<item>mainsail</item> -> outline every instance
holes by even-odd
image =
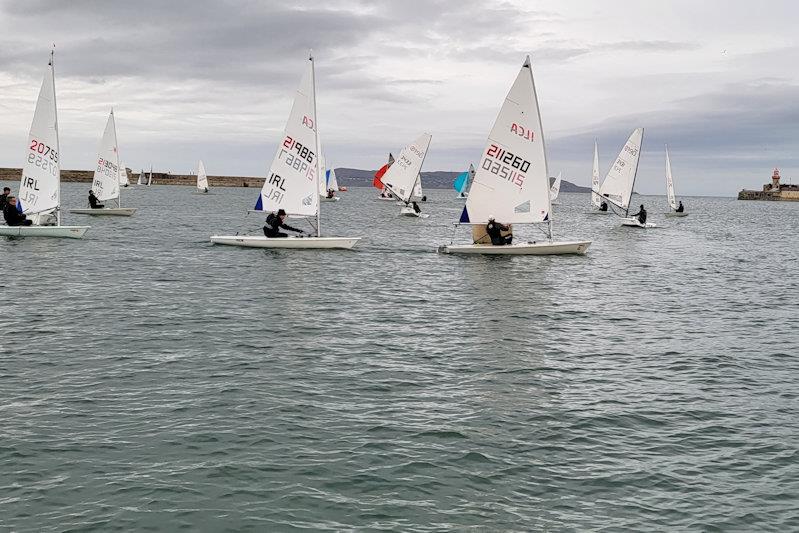
[[[595,141],[592,176],[592,182],[591,190],[592,188],[591,199],[592,205],[597,208],[601,208],[601,198],[597,192],[600,188],[599,177],[599,171],[598,148],[596,140]]]
[[[599,190],[600,195],[622,209],[628,209],[634,185],[641,149],[644,128],[638,128],[633,131],[608,172]]]
[[[485,224],[492,216],[500,223],[536,223],[548,221],[550,210],[550,188],[541,119],[530,62],[528,55],[506,98],[488,138],[487,144],[469,192],[469,196],[460,219],[460,223]]]
[[[201,191],[207,190],[209,186],[205,168],[201,159],[198,164],[197,183],[197,189]]]
[[[326,184],[328,189],[332,189],[334,191],[339,191],[339,186],[337,180],[336,174],[334,168],[331,168],[326,171]]]
[[[318,186],[320,166],[318,159],[318,141],[315,117],[315,102],[313,72],[313,63],[311,59],[300,83],[283,136],[256,204],[255,210],[276,211],[282,208],[289,214],[299,216],[316,216],[319,206],[319,193]]]
[[[385,186],[383,182],[382,183],[382,178],[395,161],[393,155],[394,154],[389,153],[388,162],[379,169],[375,174],[373,181],[373,186],[383,191],[385,190]]]
[[[381,179],[387,189],[400,200],[407,202],[411,200],[416,183],[419,182],[419,174],[431,141],[432,135],[423,132],[413,143],[402,150],[398,158],[388,169]]]
[[[129,180],[126,167],[125,167],[124,163],[120,162],[119,171],[119,180],[120,186],[125,187],[129,185]]]
[[[117,199],[119,196],[119,162],[117,141],[115,123],[113,110],[111,109],[100,144],[92,184],[92,189],[98,200],[103,201]]]
[[[678,207],[674,187],[669,154],[667,145],[665,151],[666,178],[667,188],[667,195],[669,206],[675,211]]]
[[[559,195],[562,179],[562,172],[559,173],[551,187],[550,192],[550,201],[555,201]]]
[[[421,174],[419,174],[414,185],[413,192],[412,190],[411,200],[416,201],[421,200],[424,196],[421,181]]]
[[[52,55],[41,86],[28,139],[27,158],[23,167],[19,191],[18,209],[27,214],[43,213],[57,209],[60,204],[60,156],[55,93],[53,60]]]
[[[454,189],[461,195],[465,195],[465,194],[468,189],[469,184],[475,173],[474,166],[470,164],[469,170],[461,173],[457,175],[455,180],[453,184]]]
[[[137,184],[138,185],[142,185],[145,173],[143,169],[142,169],[138,177]]]

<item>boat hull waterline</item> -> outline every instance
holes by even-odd
[[[642,228],[640,229],[656,228],[657,226],[656,224],[648,222],[643,224],[636,218],[623,218],[622,221],[622,226],[631,227]]]
[[[473,244],[456,245],[454,244],[439,246],[438,253],[455,254],[509,255],[559,255],[574,254],[581,255],[586,253],[592,241],[565,241],[563,242],[548,242],[522,243],[506,245]]]
[[[88,208],[90,209],[72,209],[68,212],[72,214],[97,216],[131,216],[136,212],[137,208],[104,208],[94,209]]]
[[[0,236],[17,237],[37,237],[64,238],[81,239],[91,226],[0,226]]]
[[[211,242],[215,244],[244,247],[257,248],[307,249],[352,249],[362,237],[299,237],[271,238],[263,236],[253,236],[243,235],[227,236],[215,235],[210,237]]]
[[[672,211],[665,214],[665,216],[670,218],[673,217],[684,217],[688,216],[689,213],[685,212],[676,212]]]

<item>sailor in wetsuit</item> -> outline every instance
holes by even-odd
[[[32,220],[27,219],[26,215],[22,213],[18,210],[16,197],[9,195],[7,199],[7,202],[3,208],[3,213],[5,221],[8,226],[28,226],[32,225]]]
[[[675,210],[675,212],[680,213],[684,212],[684,207],[682,202],[680,200],[679,205]]]
[[[413,201],[412,204],[413,209],[416,214],[420,214],[421,212],[421,210],[416,201]]]
[[[287,234],[279,231],[280,228],[304,234],[303,230],[292,227],[284,223],[284,221],[287,215],[284,209],[279,209],[277,213],[270,213],[267,217],[266,224],[263,228],[265,236],[271,238],[284,238],[289,236]]]
[[[92,190],[90,190],[89,193],[88,200],[91,208],[94,209],[100,209],[105,207],[103,206],[105,205],[97,203],[99,202],[97,198],[94,194]]]
[[[646,224],[647,217],[647,213],[643,204],[642,205],[641,203],[639,212],[630,216],[635,217],[637,217],[640,224],[644,225],[645,224]]]
[[[608,211],[608,206],[607,202],[603,201],[602,202],[599,208],[600,211],[604,212]]]
[[[512,235],[503,236],[501,231],[508,231],[510,227],[496,222],[493,217],[489,217],[489,221],[486,227],[486,231],[491,240],[492,245],[498,246],[511,244],[512,240]]]

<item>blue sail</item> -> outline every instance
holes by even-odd
[[[326,190],[330,188],[329,184],[330,178],[330,173],[331,173],[330,169],[327,169],[325,173],[325,178]]]
[[[23,213],[23,208],[22,203],[20,199],[17,199],[17,206],[16,206],[19,213]]]
[[[261,211],[263,210],[262,197],[261,193],[259,191],[258,199],[256,204],[254,210]]]
[[[470,223],[469,215],[468,214],[467,208],[465,205],[464,207],[459,220],[459,223],[466,223],[466,224]]]
[[[455,180],[453,184],[454,189],[459,193],[463,194],[466,190],[468,183],[469,172],[467,171],[458,175]]]

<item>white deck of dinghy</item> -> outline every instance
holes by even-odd
[[[0,226],[0,236],[19,237],[35,237],[66,238],[81,239],[89,228],[91,226]]]
[[[590,241],[566,241],[560,242],[522,243],[497,246],[489,244],[482,244],[446,245],[439,248],[440,253],[463,254],[506,255],[551,255],[574,254],[585,254],[591,243]]]
[[[72,214],[99,216],[131,216],[136,212],[137,208],[105,208],[93,209],[90,208],[86,209],[72,209],[68,212]]]

